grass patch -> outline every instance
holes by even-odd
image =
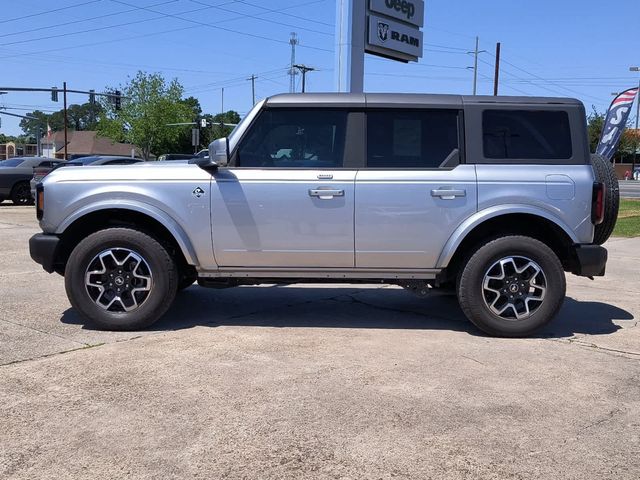
[[[640,236],[640,200],[621,199],[618,219],[613,234],[614,236],[629,237],[633,237]]]

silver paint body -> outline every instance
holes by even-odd
[[[193,164],[165,162],[138,165],[89,167],[68,167],[55,170],[44,179],[45,207],[41,227],[45,233],[61,234],[75,221],[89,212],[117,208],[143,213],[161,222],[175,238],[188,262],[196,267],[201,276],[219,277],[370,278],[432,278],[447,265],[461,242],[472,229],[488,219],[504,214],[527,213],[548,219],[563,229],[575,244],[592,242],[591,201],[594,174],[590,165],[509,165],[463,164],[451,169],[411,170],[338,169],[334,170],[221,168],[212,174]],[[263,105],[261,101],[247,116],[229,137],[229,146],[232,151]],[[198,187],[204,192],[198,196],[194,192]]]

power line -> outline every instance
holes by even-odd
[[[0,23],[6,23],[34,17],[69,9],[100,2],[103,0],[92,0],[88,1],[71,5],[50,10],[33,14],[31,14],[19,17],[15,17],[10,19],[1,20]]]
[[[53,38],[58,38],[87,33],[106,30],[119,27],[133,25],[161,19],[166,15],[161,15],[161,16],[148,19],[136,20],[118,24],[92,28],[90,29],[63,33],[55,35],[49,35],[30,39],[18,40],[0,44],[0,46],[7,46],[32,42],[42,40],[49,40]],[[208,9],[208,7],[201,8],[183,12],[183,14],[192,13]],[[136,7],[132,5],[124,4],[133,8],[133,10],[144,9],[141,7]],[[153,12],[157,14],[161,12]]]
[[[314,33],[330,36],[334,34],[321,31],[290,24],[273,20],[261,18],[256,15],[248,14],[242,14],[244,18],[248,17],[272,24],[275,24],[308,31]],[[241,12],[236,11],[219,7],[212,7],[219,10],[231,13],[237,14],[241,14]],[[199,0],[189,0],[193,3],[202,5],[211,6],[206,3]]]
[[[290,42],[256,34],[231,29],[217,25],[206,23],[191,19],[185,18],[179,15],[165,13],[156,11],[146,7],[137,7],[128,3],[118,0],[110,0],[113,2],[158,14],[169,18],[173,18],[209,28],[226,31],[229,32],[269,41],[277,43],[287,44]],[[305,48],[333,53],[332,50],[305,45]]]
[[[329,23],[307,18],[293,14],[289,13],[284,13],[282,10],[272,9],[243,0],[238,0],[238,2],[246,5],[265,10],[264,14],[265,13],[276,13],[302,20],[331,27],[334,27],[334,24]],[[327,0],[316,0],[305,4],[307,5],[325,2]],[[288,8],[296,8],[296,6],[286,7]],[[300,26],[296,28],[301,28]]]
[[[91,21],[119,15],[137,10],[134,8],[128,10],[124,10],[107,14],[105,14],[93,17],[76,20],[63,23],[58,23],[54,24],[17,32],[13,32],[7,33],[0,35],[0,38],[10,36],[22,35],[22,34],[35,32],[52,28],[58,28],[79,23],[83,23]],[[163,2],[151,5],[152,6],[160,6],[171,3],[174,3],[179,0],[169,0]]]
[[[108,40],[73,45],[64,47],[59,47],[33,52],[21,52],[0,56],[0,59],[5,59],[25,56],[26,55],[30,56],[37,55],[47,54],[64,50],[69,50],[94,46],[114,43],[156,36],[185,31],[193,28],[193,26],[186,26],[177,28],[137,35],[135,35]],[[282,10],[301,7],[310,4],[317,3],[317,0],[313,0],[313,1],[292,5],[283,8]],[[235,17],[233,18],[220,20],[218,23],[235,20],[241,17]],[[159,18],[148,19],[147,21],[151,21]],[[145,66],[143,65],[133,65],[136,66]],[[193,72],[200,73],[198,71]]]

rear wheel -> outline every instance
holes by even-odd
[[[543,243],[530,237],[518,236],[506,236],[491,241],[478,249],[469,259],[462,269],[458,277],[458,299],[465,314],[478,328],[491,335],[509,337],[528,336],[551,321],[561,306],[565,296],[566,285],[564,272],[561,263],[553,251]]]
[[[65,285],[67,294],[72,305],[82,316],[100,328],[111,330],[133,330],[147,327],[155,322],[167,311],[177,292],[178,276],[175,262],[162,245],[153,238],[139,231],[125,228],[114,228],[100,231],[90,235],[79,243],[70,255],[65,271]]]
[[[15,205],[28,205],[33,204],[33,200],[31,194],[30,186],[28,182],[19,182],[12,188],[10,196],[12,201]]]

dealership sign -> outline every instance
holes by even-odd
[[[416,61],[422,56],[423,48],[423,33],[419,30],[424,23],[424,0],[369,0],[366,42],[365,50],[369,53],[405,62]]]
[[[424,1],[408,0],[370,0],[369,6],[369,10],[413,25],[419,27],[424,26]]]

